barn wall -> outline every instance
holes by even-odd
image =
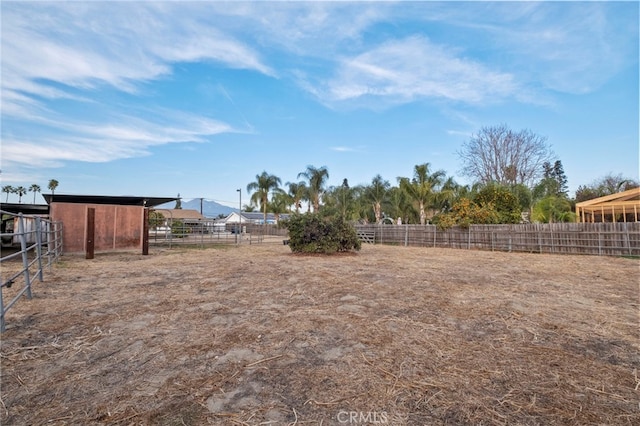
[[[144,213],[144,208],[137,206],[116,206],[115,217],[118,219],[115,221],[117,233],[114,237],[114,249],[137,248],[142,248],[142,240]]]
[[[63,221],[63,251],[67,253],[83,252],[86,250],[87,214],[89,208],[95,208],[95,251],[106,251],[120,249],[142,249],[144,208],[140,206],[129,206],[94,204],[61,203],[53,202],[51,206],[50,214],[53,221]]]

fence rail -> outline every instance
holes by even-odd
[[[31,285],[34,277],[43,282],[43,270],[45,266],[51,268],[52,263],[62,254],[62,224],[37,216],[10,213],[0,210],[2,221],[2,230],[1,236],[3,253],[0,257],[0,263],[2,263],[2,275],[0,289],[0,332],[4,332],[6,327],[5,320],[6,312],[24,296],[31,300],[32,296]],[[9,302],[5,305],[4,297],[5,292],[12,291]],[[15,290],[9,290],[13,285],[17,285]],[[18,290],[19,283],[23,283],[22,287]]]
[[[161,226],[149,228],[149,246],[165,246],[169,247],[185,245],[202,246],[225,244],[251,244],[274,243],[282,244],[282,239],[287,237],[288,231],[272,224],[260,224],[244,223],[240,226],[239,224],[216,224],[209,219],[184,221],[179,219],[169,220]]]
[[[558,223],[554,224],[482,225],[472,225],[467,228],[458,227],[442,230],[433,225],[356,225],[356,231],[361,240],[368,243],[429,247],[439,247],[501,251],[621,256],[640,256],[640,223]],[[167,223],[164,228],[149,230],[149,246],[198,245],[203,246],[215,244],[256,244],[271,243],[282,244],[282,240],[288,238],[288,231],[275,225],[243,223],[241,228],[238,224],[215,224],[209,220],[184,222],[178,220],[173,223]]]
[[[553,224],[489,225],[472,225],[467,228],[456,227],[441,231],[433,225],[357,225],[356,229],[359,234],[373,234],[375,243],[411,246],[434,247],[546,253],[577,254],[620,256],[640,256],[640,223],[559,223]]]

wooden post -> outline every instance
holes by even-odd
[[[94,259],[95,243],[95,208],[88,208],[87,211],[86,239],[86,259]]]
[[[615,211],[615,207],[612,203],[611,210],[612,208],[612,219],[613,223],[616,223],[616,216]]]
[[[143,208],[142,241],[142,255],[149,255],[149,209],[145,207]]]
[[[409,246],[408,245],[408,224],[406,224],[405,227],[405,247]]]
[[[436,247],[437,237],[437,227],[432,227],[432,228],[434,232],[433,242],[433,246],[434,248]]]

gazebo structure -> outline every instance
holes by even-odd
[[[582,202],[576,204],[576,214],[578,222],[588,222],[592,223],[597,222],[640,222],[640,187],[618,193]]]

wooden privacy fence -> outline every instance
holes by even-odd
[[[23,295],[30,299],[32,298],[31,286],[34,276],[43,282],[43,270],[45,266],[51,267],[52,263],[62,254],[62,222],[56,222],[37,216],[18,214],[18,215],[0,210],[3,226],[1,235],[2,241],[2,255],[0,259],[2,266],[2,278],[0,288],[0,331],[5,332],[5,314]],[[4,293],[10,291],[10,300],[5,306]],[[7,232],[12,228],[14,232]]]
[[[356,225],[357,234],[373,234],[375,243],[411,246],[433,247],[545,253],[580,254],[620,256],[640,256],[640,223],[555,223],[549,224],[485,225],[472,225],[467,228],[457,227],[440,231],[435,225]]]

